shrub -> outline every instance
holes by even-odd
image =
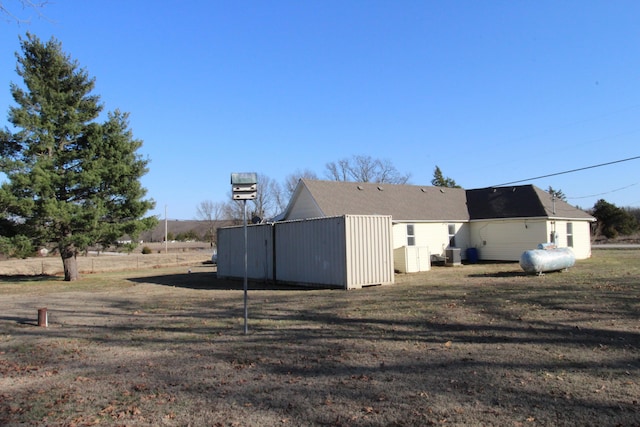
[[[152,253],[152,249],[150,247],[146,246],[145,245],[142,249],[142,254],[150,254]]]

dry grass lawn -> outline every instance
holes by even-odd
[[[249,334],[243,335],[243,283],[217,280],[211,264],[85,275],[81,282],[65,283],[55,276],[2,277],[0,281],[0,425],[107,426],[165,425],[170,426],[399,426],[452,425],[513,426],[640,426],[640,251],[597,250],[591,260],[581,261],[568,272],[525,276],[517,264],[479,264],[453,268],[435,267],[430,272],[397,276],[395,285],[351,291],[280,288],[251,283],[249,294]],[[37,308],[48,307],[50,327],[37,327]]]

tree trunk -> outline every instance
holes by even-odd
[[[63,263],[64,273],[64,281],[74,281],[79,279],[78,267],[77,262],[76,255],[77,253],[74,246],[70,245],[65,247],[60,251]]]

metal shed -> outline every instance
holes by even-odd
[[[262,225],[251,225],[247,226],[248,266],[248,278],[268,281],[273,279],[273,228],[271,223]],[[244,277],[244,231],[242,226],[220,228],[217,231],[217,269],[219,277]]]
[[[364,286],[392,284],[394,280],[391,217],[375,215],[345,215],[341,216],[281,222],[247,227],[248,253],[248,277],[254,279],[304,285],[334,287],[346,289],[356,289]],[[218,229],[218,276],[223,277],[244,277],[244,251],[242,226]]]

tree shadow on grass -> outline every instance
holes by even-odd
[[[471,274],[467,277],[474,278],[490,277],[497,278],[503,278],[522,277],[532,275],[522,271],[502,271],[498,272],[487,273]]]
[[[558,270],[555,270],[538,273],[533,273],[527,272],[520,270],[504,271],[481,273],[469,274],[468,277],[481,277],[503,278],[524,277],[531,277],[548,275],[560,274],[564,273],[568,270],[562,269]]]
[[[241,279],[226,279],[218,278],[216,272],[193,272],[189,273],[165,275],[149,276],[127,279],[136,283],[148,283],[158,285],[201,290],[244,290],[244,281]],[[301,286],[278,283],[274,283],[262,280],[258,281],[254,280],[248,280],[248,291],[298,290],[303,291],[322,289],[321,287]]]
[[[0,320],[4,321],[11,322],[22,325],[38,326],[38,323],[36,315],[34,313],[34,318],[30,318],[15,316],[0,316]]]
[[[30,283],[50,281],[60,280],[64,279],[62,277],[54,275],[48,275],[0,275],[0,283],[4,282],[19,283]]]

